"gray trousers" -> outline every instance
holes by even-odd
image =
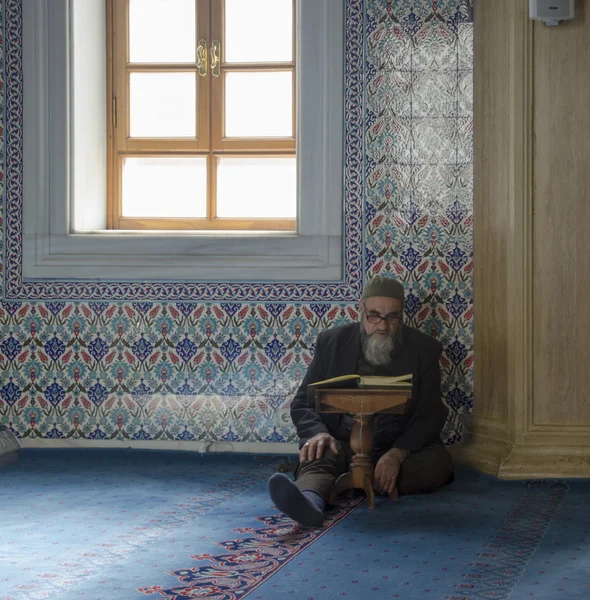
[[[427,493],[436,491],[454,479],[453,472],[453,463],[450,455],[442,443],[433,443],[427,445],[419,451],[412,453],[402,463],[396,484],[399,495]],[[303,463],[299,463],[296,473],[296,484],[300,490],[313,490],[328,500],[331,488],[335,481],[340,475],[349,471],[349,467],[353,454],[349,444],[337,440],[338,450],[337,456],[329,449],[325,450],[323,456],[318,460]],[[375,465],[382,454],[372,456]]]

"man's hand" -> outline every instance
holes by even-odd
[[[300,461],[303,462],[318,460],[323,456],[324,451],[328,446],[334,454],[338,454],[338,451],[335,438],[333,438],[328,432],[323,432],[317,434],[305,443],[300,450]]]
[[[377,463],[374,471],[373,482],[374,489],[379,493],[391,495],[396,492],[396,484],[400,469],[403,461],[408,454],[402,450],[396,449],[392,449],[381,457]]]

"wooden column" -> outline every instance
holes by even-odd
[[[475,246],[475,392],[473,413],[468,421],[465,442],[452,449],[456,460],[503,478],[590,477],[590,110],[590,0],[577,0],[575,20],[552,28],[528,18],[528,0],[477,0],[475,10],[475,64],[474,68],[475,152],[474,236]]]

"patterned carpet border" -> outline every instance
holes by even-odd
[[[229,499],[240,496],[267,479],[277,461],[277,457],[258,457],[257,462],[246,466],[238,473],[236,478],[212,484],[216,493],[206,493],[188,498],[183,502],[175,503],[143,524],[126,529],[115,535],[110,543],[97,544],[81,554],[74,555],[69,562],[60,564],[60,579],[45,579],[43,588],[19,589],[21,600],[44,600],[57,597],[64,592],[64,586],[68,588],[81,586],[91,577],[98,575],[106,569],[125,560],[133,553],[159,541],[162,537],[170,534],[173,530],[184,527],[189,523],[212,512]]]
[[[478,560],[470,564],[471,568],[468,572],[463,574],[463,582],[455,586],[456,592],[452,595],[446,596],[444,600],[477,600],[484,599],[507,600],[524,572],[527,565],[536,552],[549,527],[559,511],[570,488],[565,481],[533,481],[527,484],[526,491],[512,508],[496,534],[484,547],[483,551],[476,555]]]
[[[219,555],[203,554],[189,557],[198,561],[207,560],[210,564],[169,572],[181,581],[182,585],[170,588],[155,586],[137,589],[144,594],[158,594],[158,597],[168,600],[190,600],[197,597],[209,600],[237,600],[243,598],[277,573],[280,569],[324,535],[362,504],[365,498],[348,500],[334,511],[328,514],[322,530],[310,530],[297,527],[291,520],[280,514],[256,518],[267,526],[260,528],[240,528],[233,531],[248,536],[217,543],[227,552]]]

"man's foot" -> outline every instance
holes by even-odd
[[[299,524],[305,527],[319,527],[323,524],[324,518],[324,512],[304,495],[290,478],[281,473],[276,473],[270,477],[268,484],[270,496],[277,508],[287,516],[295,521]]]

